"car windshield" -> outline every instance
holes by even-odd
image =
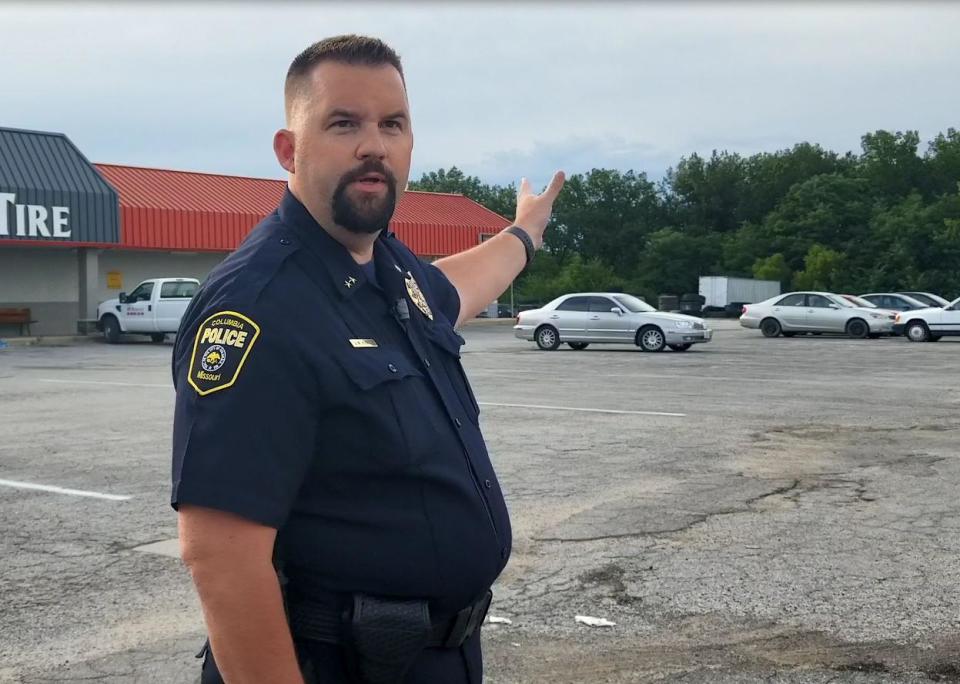
[[[905,296],[909,297],[925,306],[941,306],[940,304],[930,297],[924,295],[920,293],[913,293]]]
[[[903,294],[924,305],[935,307],[943,307],[949,305],[948,301],[936,295],[920,292],[903,293]]]
[[[629,311],[634,313],[649,312],[655,312],[657,309],[634,296],[626,294],[619,294],[614,296],[615,300]]]
[[[833,302],[844,308],[854,308],[857,306],[852,303],[843,297],[835,295],[829,294],[826,296]]]
[[[877,305],[867,300],[854,296],[845,296],[844,298],[851,302],[856,306],[867,308],[878,308]]]

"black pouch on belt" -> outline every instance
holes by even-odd
[[[431,635],[431,626],[428,603],[424,601],[388,600],[360,594],[353,596],[353,608],[349,626],[349,638],[355,659],[355,665],[365,684],[399,684],[416,659],[427,645]]]

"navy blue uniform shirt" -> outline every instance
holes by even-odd
[[[506,507],[479,428],[479,409],[460,362],[462,339],[453,328],[461,305],[456,291],[440,270],[418,258],[391,233],[375,240],[373,284],[345,248],[327,234],[288,189],[278,209],[257,226],[240,247],[212,271],[184,315],[173,358],[176,401],[173,445],[173,507],[186,503],[226,511],[277,529],[277,553],[295,586],[299,582],[328,591],[429,599],[434,616],[451,615],[482,595],[504,568],[511,550],[511,531]]]

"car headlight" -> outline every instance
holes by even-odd
[[[689,329],[693,326],[692,322],[688,321],[675,321],[675,327],[683,329]]]

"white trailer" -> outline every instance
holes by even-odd
[[[781,293],[780,281],[760,280],[722,276],[699,277],[699,294],[705,298],[704,307],[724,308],[733,303],[750,304],[764,301]]]

